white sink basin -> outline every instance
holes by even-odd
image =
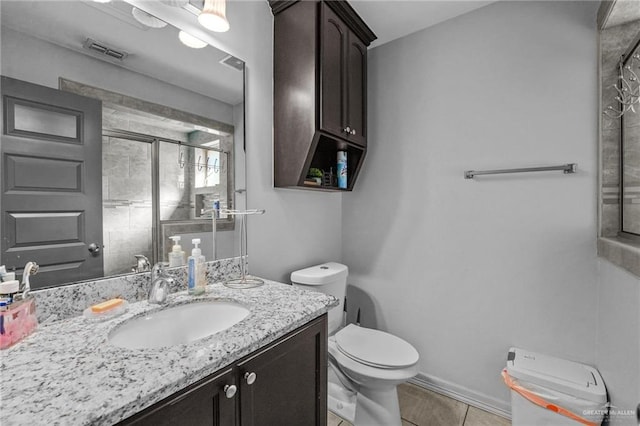
[[[142,349],[166,347],[193,342],[229,328],[247,317],[251,311],[237,303],[226,301],[202,301],[163,309],[125,322],[110,333],[108,339],[111,344],[120,347],[131,349]]]

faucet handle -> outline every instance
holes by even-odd
[[[164,275],[164,265],[160,262],[159,262],[155,264],[151,270],[151,279],[152,281]]]
[[[174,279],[167,276],[164,268],[169,265],[165,262],[158,262],[153,267],[151,271],[151,286],[148,297],[148,302],[155,304],[162,304],[166,303],[167,297],[175,281]]]
[[[158,278],[162,277],[166,277],[166,272],[165,268],[168,267],[169,263],[165,262],[159,262],[155,264],[151,270],[151,277],[152,281]]]
[[[136,265],[132,268],[132,272],[139,273],[144,272],[148,272],[150,269],[150,262],[148,258],[144,255],[133,255],[136,259]]]
[[[148,303],[158,304],[162,304],[166,303],[167,297],[170,290],[169,287],[170,282],[168,281],[172,279],[158,278],[152,282],[151,288],[149,292],[148,299]]]

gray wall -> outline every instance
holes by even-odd
[[[356,192],[343,196],[343,260],[350,268],[350,283],[372,296],[377,325],[408,340],[420,351],[420,381],[507,411],[509,393],[499,375],[510,345],[595,364],[597,315],[596,235],[597,135],[597,32],[594,24],[598,2],[512,2],[502,1],[369,51],[369,151]],[[578,162],[578,174],[549,173],[463,179],[463,171],[566,163]]]

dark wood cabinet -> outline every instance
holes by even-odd
[[[327,419],[327,315],[325,314],[233,364],[140,412],[122,421],[119,425],[151,426],[194,425],[230,426],[326,425]]]
[[[337,187],[337,151],[347,151],[347,190],[352,190],[366,153],[367,135],[366,87],[367,81],[367,47],[376,37],[346,1],[294,1],[270,0],[274,17],[274,182],[276,187],[300,187],[325,190],[342,190]],[[317,168],[325,172],[321,185],[312,185],[305,180],[310,168]]]
[[[321,55],[320,66],[321,74],[320,123],[321,129],[337,137],[343,137],[344,124],[346,120],[346,109],[343,100],[344,88],[346,87],[345,78],[347,35],[346,25],[327,7],[323,7],[322,31],[321,36]]]
[[[323,325],[318,322],[310,324],[292,336],[267,349],[259,352],[238,364],[240,380],[240,426],[297,425],[327,425],[327,340]]]
[[[356,35],[326,3],[321,3],[322,24],[321,29],[321,49],[320,72],[321,89],[320,106],[320,129],[337,137],[366,147],[366,96],[367,52],[365,44]]]
[[[237,385],[235,384],[236,376],[234,369],[230,368],[215,374],[175,394],[122,422],[123,425],[148,426],[200,425],[231,426],[236,424],[236,401]]]
[[[366,147],[367,140],[367,47],[352,33],[349,34],[347,48],[347,67],[348,71],[347,76],[347,118],[346,122],[349,129],[348,140],[364,147]]]

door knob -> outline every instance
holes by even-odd
[[[351,130],[350,126],[348,126],[344,129],[343,130],[344,132],[348,134],[351,134],[352,128]]]
[[[88,247],[88,251],[93,254],[96,255],[100,252],[100,247],[95,243],[91,243]]]
[[[244,375],[244,379],[245,379],[248,385],[252,385],[255,382],[256,378],[257,377],[255,372],[250,372],[252,373],[246,372]]]
[[[354,129],[352,129],[350,133],[352,135],[356,135],[356,130]]]
[[[233,398],[235,395],[237,391],[237,387],[234,385],[225,385],[225,387],[223,388],[226,398]]]

